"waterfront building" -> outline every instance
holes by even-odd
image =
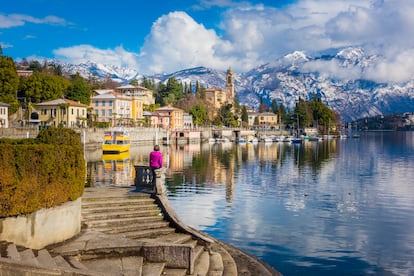
[[[2,102],[0,102],[0,128],[8,128],[9,124],[8,115],[8,109],[10,105]]]
[[[38,120],[39,123],[44,126],[49,126],[58,127],[58,126],[71,128],[78,127],[87,127],[87,110],[88,106],[77,101],[73,101],[65,98],[61,98],[50,101],[34,104],[31,116],[33,117],[33,114],[37,114]]]
[[[94,110],[94,116],[96,117],[96,121],[101,122],[111,122],[111,126],[126,125],[128,124],[129,120],[133,119],[132,116],[132,102],[131,98],[127,97],[120,93],[116,92],[108,92],[103,94],[92,97],[92,106]]]
[[[193,119],[191,114],[187,113],[183,113],[183,128],[186,129],[192,129],[194,127],[193,123]]]
[[[272,128],[276,128],[278,124],[278,115],[271,112],[266,112],[262,113],[259,113],[258,116],[258,123],[260,127],[269,128],[274,127]]]
[[[155,104],[155,99],[153,95],[153,91],[144,87],[140,86],[128,85],[116,87],[115,91],[120,93],[125,96],[130,98],[132,101],[132,119],[136,120],[140,120],[144,118],[143,111],[145,106],[149,106]]]
[[[158,108],[155,111],[156,116],[161,119],[168,117],[169,119],[168,121],[168,125],[165,124],[165,120],[163,124],[158,124],[163,128],[167,128],[172,130],[177,129],[183,129],[184,127],[184,118],[183,120],[184,111],[181,109],[173,107],[169,105],[167,106]]]

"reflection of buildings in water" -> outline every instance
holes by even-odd
[[[184,168],[191,167],[193,159],[194,153],[200,152],[201,146],[198,142],[198,144],[171,145],[165,153],[163,152],[164,156],[165,166],[168,168],[167,173],[168,174],[175,172],[183,172]]]
[[[269,144],[266,144],[262,146],[259,146],[258,149],[257,155],[258,155],[256,159],[258,160],[265,161],[276,161],[278,158],[278,151],[279,143],[273,143]]]

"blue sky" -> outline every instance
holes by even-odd
[[[0,0],[0,41],[4,54],[16,58],[55,58],[72,63],[80,63],[89,60],[100,63],[131,67],[143,73],[168,73],[183,69],[201,66],[222,70],[232,67],[236,72],[244,72],[296,50],[312,55],[325,49],[352,46],[363,46],[367,53],[380,55],[383,59],[377,65],[378,76],[390,79],[402,80],[413,76],[414,54],[414,0],[249,0],[245,1],[225,0],[156,0],[144,1],[122,0],[115,1],[67,0],[26,0],[22,1]],[[335,73],[336,64],[314,64]]]

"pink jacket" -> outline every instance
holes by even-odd
[[[162,166],[163,161],[162,154],[160,151],[152,151],[150,154],[149,166],[155,168],[161,168]]]

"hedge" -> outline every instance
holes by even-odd
[[[6,217],[27,214],[43,208],[49,208],[79,198],[83,193],[85,182],[85,164],[80,135],[69,129],[57,128],[55,129],[47,129],[41,131],[36,139],[0,139],[0,163],[2,168],[0,171],[0,217]]]

